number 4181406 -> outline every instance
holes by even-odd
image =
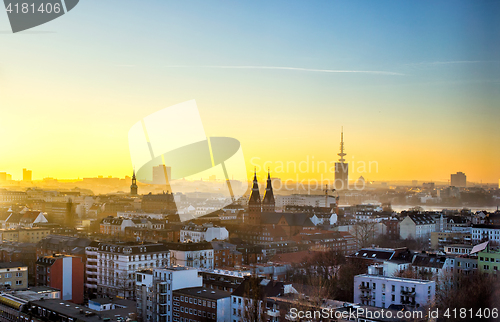
[[[17,3],[13,5],[10,2],[6,9],[7,13],[33,13],[37,12],[42,13],[58,13],[61,11],[61,7],[60,3],[53,4],[51,3],[42,3],[36,7],[34,3],[29,4],[27,3],[20,3],[22,4]]]
[[[487,308],[479,309],[475,312],[471,307],[470,309],[462,308],[456,309],[458,308],[450,309],[448,308],[443,315],[444,317],[449,318],[455,318],[453,319],[459,318],[464,319],[466,318],[471,319],[475,318],[476,319],[487,319],[492,318],[497,319],[499,315],[498,308],[492,308],[494,309]]]

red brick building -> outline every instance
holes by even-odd
[[[78,304],[82,304],[84,299],[84,264],[81,257],[57,254],[49,256],[41,257],[37,260],[36,276],[37,286],[48,286],[61,290],[61,298]]]
[[[242,253],[236,250],[236,245],[231,244],[227,242],[221,241],[213,241],[211,243],[214,250],[214,268],[219,268],[241,266],[242,264]]]

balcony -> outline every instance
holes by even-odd
[[[401,293],[402,295],[411,296],[415,296],[415,291],[413,290],[402,290]]]
[[[400,302],[402,303],[401,304],[412,306],[415,306],[416,304],[416,302],[415,301],[405,300]]]
[[[266,314],[271,317],[279,317],[280,315],[280,311],[278,310],[272,309],[268,309],[270,310],[267,310]]]
[[[359,289],[364,290],[368,290],[370,289],[369,285],[365,285],[361,284],[359,285]]]
[[[360,299],[366,300],[370,300],[372,299],[372,295],[368,294],[364,295],[366,294],[362,294],[360,297]]]

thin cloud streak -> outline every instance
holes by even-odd
[[[316,69],[293,67],[265,66],[196,66],[179,65],[175,66],[163,66],[166,68],[203,68],[226,69],[256,69],[279,70],[283,70],[302,71],[309,72],[332,73],[357,73],[370,74],[389,75],[404,76],[405,74],[393,72],[385,71],[369,71],[347,70],[340,70],[320,69]]]
[[[428,62],[410,63],[406,65],[413,66],[418,66],[437,65],[443,65],[462,64],[468,64],[487,63],[496,63],[500,62],[500,61],[489,61],[473,60],[469,61],[463,60],[465,61],[440,61]]]

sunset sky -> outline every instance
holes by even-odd
[[[72,11],[48,24],[12,35],[6,12],[0,9],[0,171],[12,174],[14,179],[22,179],[22,168],[32,169],[34,179],[91,177],[99,175],[123,177],[132,173],[127,134],[131,126],[148,115],[169,106],[195,98],[208,136],[229,136],[241,141],[249,175],[253,170],[253,163],[263,164],[267,160],[273,172],[278,162],[333,161],[338,159],[340,132],[343,125],[348,162],[376,162],[379,170],[368,173],[351,172],[351,178],[362,176],[370,180],[448,180],[451,172],[464,171],[470,181],[498,182],[500,174],[500,2],[496,1],[201,1],[108,1],[82,0]],[[319,178],[322,173],[274,173],[280,178]]]

